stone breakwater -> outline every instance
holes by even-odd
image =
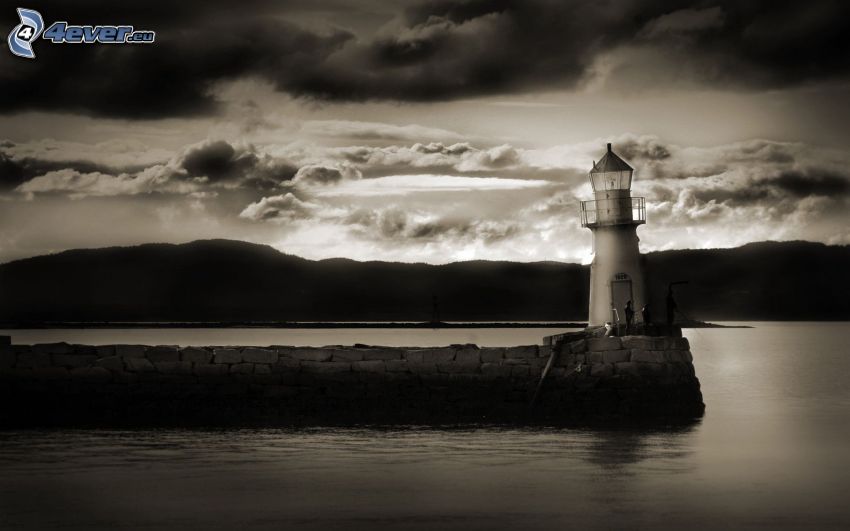
[[[511,423],[540,422],[563,424],[657,420],[663,422],[699,418],[704,408],[687,338],[638,336],[590,338],[569,334],[557,338],[551,346],[483,347],[467,344],[436,348],[353,346],[298,347],[195,347],[127,345],[90,346],[65,344],[10,345],[0,337],[0,427],[31,425],[181,425],[415,423]]]

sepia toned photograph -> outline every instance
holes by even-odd
[[[850,4],[836,0],[788,1],[668,0],[210,0],[206,2],[36,0],[0,8],[0,197],[0,530],[264,531],[848,530],[850,521]]]

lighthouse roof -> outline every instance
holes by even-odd
[[[607,152],[599,161],[595,163],[590,173],[622,172],[620,171],[633,171],[632,167],[616,154],[612,151],[611,144],[607,143]]]

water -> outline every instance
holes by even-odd
[[[454,430],[411,428],[392,430],[356,429],[178,431],[60,431],[0,432],[0,529],[346,529],[462,530],[495,529],[850,529],[850,384],[850,352],[847,323],[756,323],[756,329],[715,329],[687,330],[708,409],[704,420],[688,429],[629,432],[584,430],[471,428]],[[337,331],[309,331],[327,338],[320,343],[339,343]],[[504,330],[479,331],[487,345],[487,334]],[[391,335],[418,331],[393,330]]]

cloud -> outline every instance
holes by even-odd
[[[40,193],[63,193],[74,199],[91,196],[104,196],[133,195],[142,193],[163,192],[184,194],[194,192],[199,189],[197,184],[186,182],[174,182],[159,166],[141,172],[133,176],[125,174],[117,175],[110,175],[96,172],[88,173],[81,173],[72,169],[65,169],[49,172],[17,186],[16,191],[30,195]]]
[[[267,81],[278,91],[309,100],[346,102],[378,100],[432,102],[488,95],[582,88],[605,71],[603,86],[663,89],[680,82],[725,88],[780,88],[815,82],[847,80],[850,45],[844,36],[850,5],[842,2],[743,2],[720,0],[708,6],[701,2],[627,1],[612,4],[579,0],[454,0],[416,3],[401,7],[388,24],[383,11],[354,31],[316,22],[315,14],[305,18],[301,3],[283,5],[263,0],[247,0],[235,8],[231,3],[212,1],[200,10],[157,1],[144,10],[125,3],[90,2],[50,6],[51,18],[82,23],[104,15],[158,31],[154,45],[103,47],[38,45],[38,60],[25,64],[7,53],[0,58],[1,112],[39,109],[138,119],[209,114],[217,111],[216,85],[253,77]],[[342,20],[354,7],[339,3],[325,6],[323,12],[331,20]],[[349,131],[353,135],[391,135],[409,140],[410,131]],[[2,13],[4,27],[14,26],[14,12]],[[319,124],[318,130],[346,127],[342,124]]]
[[[399,125],[383,123],[343,120],[311,120],[303,123],[301,129],[304,133],[316,136],[346,138],[356,140],[369,140],[414,141],[431,140],[444,142],[463,140],[467,137],[459,133],[444,129],[423,126],[415,124]]]
[[[289,192],[285,194],[263,198],[249,205],[240,213],[239,217],[255,221],[272,221],[276,223],[292,222],[310,218],[317,213],[320,208],[316,205],[302,201]]]
[[[341,164],[332,166],[322,165],[309,165],[300,167],[291,182],[296,185],[301,187],[322,186],[333,186],[338,185],[345,181],[359,180],[362,177],[360,171],[346,164]]]

